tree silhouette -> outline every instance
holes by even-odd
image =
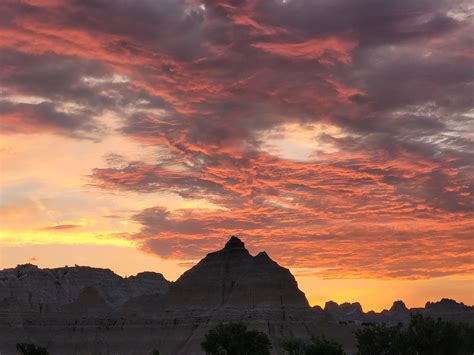
[[[401,324],[396,326],[378,325],[372,325],[356,331],[358,355],[470,355],[474,353],[474,326],[463,323],[459,323],[426,317],[421,314],[411,315],[410,323],[404,328]]]
[[[271,344],[266,334],[262,332],[254,330],[248,330],[246,326],[240,323],[229,323],[227,324],[221,324],[212,329],[206,334],[205,339],[201,344],[202,349],[209,355],[265,355],[270,354]]]
[[[46,348],[30,343],[17,343],[16,346],[17,351],[24,355],[49,355],[49,353]]]
[[[407,328],[402,334],[403,344],[403,351],[408,354],[415,354],[426,355],[430,354],[437,355],[442,355],[446,354],[453,355],[474,354],[474,326],[463,323],[444,321],[439,318],[436,320],[430,317],[424,317],[420,314],[411,315],[411,321]]]
[[[302,339],[292,337],[284,339],[281,343],[281,347],[290,355],[345,355],[342,345],[334,341],[327,339],[323,336],[319,337],[313,337],[309,343],[305,343]]]
[[[371,324],[361,329],[356,330],[355,333],[357,340],[358,355],[394,355],[399,354],[401,338],[401,331],[402,325],[400,324],[393,326],[388,326],[384,324]]]
[[[305,351],[305,355],[345,355],[342,345],[334,341],[326,339],[323,335],[320,337],[316,337],[312,339],[311,343],[307,345]]]
[[[302,339],[294,337],[288,337],[284,339],[283,339],[280,344],[283,350],[285,350],[288,355],[304,355],[307,344]]]

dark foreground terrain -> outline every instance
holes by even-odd
[[[474,322],[474,308],[447,299],[427,304],[425,308],[408,310],[401,301],[395,302],[391,309],[378,313],[364,313],[358,303],[340,305],[329,301],[324,308],[310,307],[303,292],[299,290],[296,281],[289,271],[275,263],[264,251],[253,257],[238,238],[232,237],[221,250],[209,254],[195,266],[186,272],[175,282],[169,282],[161,274],[148,272],[124,279],[109,270],[78,266],[52,269],[42,269],[30,264],[0,271],[0,351],[2,355],[16,353],[15,344],[23,342],[35,343],[48,348],[50,354],[150,354],[155,348],[162,354],[202,354],[200,345],[208,331],[220,323],[239,322],[268,334],[274,353],[282,353],[281,339],[291,337],[305,339],[322,335],[341,343],[348,354],[356,353],[354,330],[378,323],[394,324],[409,322],[411,312],[454,321]]]

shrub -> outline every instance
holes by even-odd
[[[290,337],[283,339],[280,344],[283,350],[284,350],[290,355],[304,355],[305,353],[305,349],[307,345],[302,339],[294,337]]]
[[[17,352],[19,352],[24,355],[49,355],[49,353],[46,348],[30,343],[18,343],[17,345],[16,343],[16,348]]]
[[[342,345],[334,341],[326,339],[324,336],[313,338],[310,344],[308,344],[305,350],[305,355],[345,355]]]
[[[262,332],[254,330],[248,330],[246,326],[240,323],[230,323],[218,325],[206,334],[205,339],[201,344],[202,349],[208,354],[213,355],[265,355],[270,354],[271,344],[266,334]]]
[[[468,324],[446,321],[439,319],[436,320],[430,317],[425,317],[421,314],[411,315],[410,322],[406,327],[399,326],[372,325],[356,331],[358,354],[365,355],[465,355],[474,353],[474,327]]]
[[[288,338],[284,339],[281,343],[282,348],[290,355],[344,355],[344,353],[342,345],[334,341],[326,339],[323,335],[320,337],[313,337],[309,343],[305,343],[302,339],[296,338]]]
[[[401,325],[393,326],[388,326],[384,324],[374,324],[372,325],[364,326],[364,328],[356,330],[355,333],[357,342],[358,355],[394,355],[399,354],[400,343],[401,339]]]
[[[436,320],[430,317],[424,317],[420,314],[411,315],[411,320],[406,330],[401,333],[404,341],[402,350],[408,354],[423,354],[443,355],[445,354],[454,355],[474,354],[474,326],[463,323],[459,323],[437,319]]]

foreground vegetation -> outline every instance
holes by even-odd
[[[29,343],[19,343],[17,344],[16,345],[16,351],[23,355],[49,355],[49,353],[46,348]]]
[[[390,326],[383,324],[370,324],[355,331],[358,355],[472,355],[474,351],[474,326],[469,324],[452,322],[416,314],[411,316],[409,324],[405,326],[401,324]],[[200,347],[209,355],[269,355],[272,348],[270,340],[264,332],[249,329],[242,323],[229,323],[216,326],[207,333]],[[310,341],[292,337],[283,339],[279,345],[287,355],[345,355],[342,345],[333,340],[322,337],[313,337]],[[25,355],[49,355],[47,348],[28,343],[18,343],[16,347],[18,353]],[[158,355],[160,351],[154,350],[152,355]]]
[[[463,323],[458,323],[425,317],[420,314],[411,315],[410,323],[405,327],[400,324],[396,326],[377,325],[373,325],[357,330],[355,333],[357,340],[358,355],[453,355],[470,355],[474,353],[474,326]]]
[[[405,326],[401,324],[390,326],[383,324],[373,324],[365,326],[355,331],[358,355],[472,355],[474,351],[474,327],[468,324],[446,321],[424,316],[420,314],[411,315],[410,323]],[[210,330],[202,344],[202,349],[209,355],[259,355],[270,354],[271,344],[266,334],[255,330],[247,330],[246,325],[230,323],[224,325],[220,325]],[[313,338],[308,342],[298,338],[286,338],[281,341],[280,346],[288,355],[345,355],[342,345],[323,336]]]
[[[323,335],[320,337],[313,337],[310,342],[306,342],[301,339],[297,338],[286,338],[280,343],[282,348],[288,355],[345,355],[342,345],[334,341],[326,339]]]
[[[233,354],[238,355],[265,355],[270,354],[271,347],[271,343],[268,337],[265,333],[255,330],[248,330],[246,326],[240,323],[230,323],[219,325],[212,329],[206,334],[205,339],[201,345],[202,349],[208,354],[213,355]]]

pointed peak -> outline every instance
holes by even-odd
[[[225,245],[224,249],[245,249],[245,244],[238,238],[234,236],[231,236],[231,237]]]
[[[390,311],[394,312],[395,311],[408,311],[408,310],[404,302],[400,300],[396,301],[395,301],[390,309]]]

